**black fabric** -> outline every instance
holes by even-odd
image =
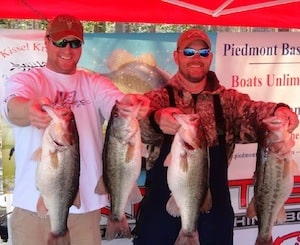
[[[198,228],[200,240],[200,245],[233,245],[233,237],[234,215],[233,209],[231,205],[231,201],[230,196],[227,178],[227,172],[228,166],[226,158],[226,150],[223,144],[218,146],[210,147],[209,151],[210,159],[210,189],[212,196],[212,207],[209,213],[200,214],[198,224]]]
[[[223,114],[222,106],[221,105],[220,98],[219,94],[215,94],[213,97],[214,103],[214,107],[215,117],[216,127],[219,143],[221,145],[225,145],[225,131],[226,133],[225,120]]]
[[[166,212],[166,204],[170,196],[170,191],[167,182],[167,168],[163,164],[166,157],[170,150],[172,141],[172,137],[168,136],[164,138],[164,143],[159,156],[155,164],[146,174],[146,184],[147,190],[143,199],[140,204],[139,208],[134,237],[134,244],[141,245],[163,245],[174,244],[181,226],[180,222],[180,218],[175,218]]]
[[[169,97],[169,101],[170,107],[174,107],[176,106],[174,94],[173,88],[169,85],[166,85],[165,88],[167,89]]]
[[[157,111],[152,111],[149,116],[149,120],[150,124],[154,130],[158,133],[163,133],[159,126],[156,122],[154,118],[155,116],[155,112]]]
[[[146,173],[146,183],[147,191],[140,205],[135,230],[133,243],[136,245],[173,245],[177,237],[181,227],[181,222],[180,217],[176,218],[168,214],[166,210],[166,204],[170,196],[170,192],[167,182],[167,167],[164,167],[164,161],[170,150],[173,137],[166,134],[164,140],[159,157],[153,167]],[[209,148],[210,168],[210,188],[212,195],[212,207],[210,212],[200,214],[198,222],[199,239],[201,245],[233,245],[233,235],[234,213],[231,204],[227,175],[228,164],[226,155],[224,125],[221,105],[218,100],[215,104],[215,111],[215,115],[219,122],[216,124],[223,129],[217,132],[222,132],[219,137],[220,145]],[[168,89],[171,103],[172,96],[173,96]]]

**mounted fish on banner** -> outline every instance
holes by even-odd
[[[78,192],[79,184],[80,164],[79,139],[74,116],[69,108],[56,109],[49,106],[43,106],[43,109],[49,114],[52,119],[49,125],[45,130],[42,141],[42,145],[35,153],[33,157],[38,163],[36,178],[36,185],[41,194],[37,204],[37,214],[43,217],[48,214],[50,219],[51,229],[49,236],[48,244],[56,244],[57,239],[61,239],[66,244],[70,244],[70,239],[67,226],[67,220],[70,208],[73,204],[79,208],[80,206],[80,201]]]
[[[180,216],[182,225],[179,234],[175,243],[177,245],[187,244],[194,245],[199,244],[199,237],[197,224],[200,212],[207,211],[211,208],[211,200],[209,188],[209,168],[207,152],[206,141],[203,130],[201,128],[201,123],[198,114],[174,114],[174,118],[178,121],[181,126],[176,134],[172,144],[170,153],[167,157],[164,164],[168,167],[167,176],[168,185],[171,191],[171,196],[166,207],[167,211],[173,216]]]
[[[109,193],[110,196],[111,208],[110,214],[108,218],[106,232],[106,239],[111,240],[118,237],[118,236],[130,238],[131,237],[131,233],[125,213],[125,208],[128,203],[137,203],[141,201],[142,196],[137,185],[137,180],[141,171],[142,159],[142,155],[146,153],[146,148],[143,148],[143,143],[142,145],[139,123],[136,118],[141,104],[129,105],[117,101],[116,104],[112,110],[110,119],[108,123],[105,136],[105,140],[103,152],[103,175],[100,179],[95,190],[96,193],[101,194]]]
[[[262,142],[258,144],[258,150],[255,174],[254,196],[247,209],[247,216],[251,218],[257,215],[258,223],[258,235],[255,245],[273,245],[272,231],[275,223],[282,223],[286,221],[286,215],[284,205],[286,201],[291,194],[294,182],[294,174],[296,171],[296,164],[292,159],[292,148],[295,144],[290,133],[287,130],[289,122],[287,118],[275,117],[271,117],[263,120],[264,127],[263,132]]]
[[[156,63],[155,57],[150,53],[146,53],[139,56],[135,57],[130,53],[123,49],[117,49],[112,52],[108,58],[107,65],[110,70],[110,72],[103,75],[111,79],[119,88],[121,90],[127,93],[144,93],[155,88],[158,88],[166,85],[168,80],[171,78],[171,74],[159,67]]]

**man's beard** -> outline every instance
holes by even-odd
[[[189,82],[194,83],[200,83],[206,76],[206,74],[201,76],[194,77],[184,73],[181,71],[180,72],[183,78]]]

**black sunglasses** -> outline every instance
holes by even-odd
[[[52,40],[51,40],[53,45],[60,48],[64,48],[65,47],[69,44],[72,49],[74,49],[78,48],[82,46],[82,41],[78,39],[71,40],[69,41],[65,39],[61,39],[63,40],[56,41],[56,42]],[[49,36],[48,38],[50,38]]]
[[[204,49],[196,50],[192,48],[186,48],[182,50],[178,50],[178,52],[182,52],[184,56],[191,57],[192,57],[198,53],[200,57],[208,57],[211,51],[208,49]]]

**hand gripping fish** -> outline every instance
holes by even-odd
[[[199,215],[201,211],[208,211],[211,207],[211,200],[209,188],[209,170],[206,143],[203,131],[200,124],[200,117],[196,114],[174,114],[174,116],[181,126],[175,136],[172,144],[170,153],[165,160],[165,164],[168,168],[167,173],[167,177],[168,185],[171,191],[171,196],[166,207],[167,211],[173,216],[180,216],[182,225],[175,244],[179,245],[186,244],[192,245],[195,244],[199,244],[198,226],[197,226]]]
[[[136,182],[140,174],[141,169],[141,165],[143,145],[142,146],[139,122],[136,118],[141,104],[129,105],[116,101],[116,104],[112,110],[111,116],[106,129],[105,140],[103,152],[103,177],[98,182],[95,192],[99,194],[110,193],[111,211],[108,219],[106,233],[106,239],[111,240],[119,236],[130,238],[131,236],[131,232],[125,214],[125,208],[128,203],[136,203],[141,201],[142,197]]]
[[[265,127],[262,142],[258,144],[258,150],[255,174],[254,196],[247,209],[247,216],[253,218],[251,217],[257,216],[258,222],[258,235],[256,241],[256,245],[273,245],[272,230],[275,222],[281,223],[286,220],[286,214],[284,208],[284,203],[288,198],[292,190],[293,186],[295,166],[295,162],[291,158],[291,150],[295,143],[294,142],[291,135],[287,130],[288,126],[288,119],[279,117],[270,117],[262,121]]]
[[[49,125],[45,130],[42,140],[42,145],[34,154],[34,160],[38,161],[38,165],[36,175],[36,185],[41,195],[37,205],[37,211],[40,216],[45,216],[48,211],[51,225],[51,232],[49,236],[48,244],[56,244],[55,240],[65,241],[61,244],[69,244],[69,237],[67,225],[67,220],[70,206],[74,204],[79,208],[80,204],[79,197],[75,198],[78,192],[80,164],[78,135],[74,117],[72,112],[68,109],[59,109],[67,111],[64,116],[60,116],[59,110],[48,106],[43,106],[43,108],[50,116],[52,120]]]

